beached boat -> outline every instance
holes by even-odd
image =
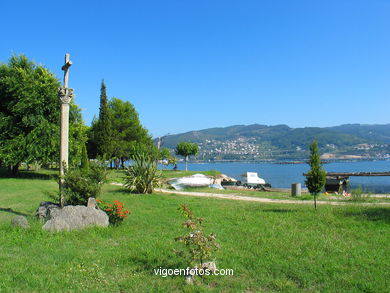
[[[186,187],[204,187],[213,184],[213,179],[202,174],[195,174],[193,175],[180,178],[176,178],[169,181],[168,182],[169,184],[177,190],[180,190]]]

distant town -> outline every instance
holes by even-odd
[[[194,159],[200,161],[305,161],[309,154],[309,144],[315,139],[317,139],[322,160],[378,160],[390,158],[390,124],[380,125],[372,125],[350,124],[324,128],[313,127],[297,128],[292,128],[286,125],[279,125],[271,126],[255,124],[251,125],[237,125],[220,128],[213,128],[172,135],[168,135],[163,138],[163,146],[173,150],[180,141],[189,141],[195,143],[199,146],[199,153]]]
[[[260,143],[254,138],[239,137],[239,138],[223,141],[213,139],[209,139],[199,143],[199,153],[195,159],[201,161],[262,161],[295,160],[305,160],[308,155],[308,150],[305,150],[298,146],[293,149],[283,150],[278,149],[267,143]],[[389,145],[385,144],[372,144],[365,143],[358,144],[349,148],[340,148],[333,144],[328,144],[322,149],[326,152],[322,152],[321,159],[326,160],[362,160],[385,159],[390,159]]]

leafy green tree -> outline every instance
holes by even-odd
[[[108,103],[105,91],[105,87],[103,83],[102,87],[101,108],[100,114],[98,119],[94,118],[90,129],[88,133],[88,153],[91,158],[96,158],[105,154],[106,158],[114,161],[117,169],[121,165],[124,169],[124,162],[130,158],[130,156],[135,154],[142,150],[149,153],[156,152],[152,139],[147,130],[141,125],[138,114],[133,105],[129,102],[114,97]],[[101,134],[108,133],[108,128],[102,132],[102,121],[104,120],[99,117],[106,117],[105,110],[101,111],[106,108],[104,105],[107,101],[109,115],[109,122],[109,136]],[[104,137],[109,137],[109,147],[104,147],[105,139],[101,139]],[[104,149],[109,150],[109,153],[103,151]]]
[[[317,141],[315,139],[310,145],[310,155],[308,164],[310,165],[310,169],[306,177],[305,185],[306,185],[309,191],[314,197],[314,205],[317,209],[316,199],[317,195],[321,192],[326,182],[326,173],[322,166],[319,153]]]
[[[137,111],[131,103],[117,98],[112,98],[109,103],[112,131],[112,156],[116,161],[116,167],[118,168],[119,161],[123,169],[124,165],[124,162],[129,159],[130,153],[135,141],[139,144],[144,145],[148,148],[152,148],[153,144],[152,139],[147,130],[141,125]]]
[[[183,156],[185,158],[186,172],[188,169],[188,160],[189,156],[194,155],[195,155],[198,153],[199,149],[197,144],[188,142],[180,142],[176,147],[175,151],[177,155]]]
[[[88,127],[84,124],[84,120],[82,118],[81,111],[79,107],[72,102],[70,105],[70,111],[69,120],[70,124],[69,129],[69,166],[78,166],[83,159],[83,153],[88,137],[87,135],[88,131]]]
[[[160,150],[160,155],[159,159],[162,160],[168,160],[171,155],[171,154],[168,148],[163,148],[161,149]]]
[[[31,61],[25,56],[12,56],[7,64],[0,64],[0,161],[15,174],[18,170],[21,163],[50,165],[54,162],[58,162],[59,140],[59,127],[60,105],[58,95],[59,82],[54,75],[45,68]],[[86,141],[85,128],[78,107],[72,102],[70,106],[70,159],[80,156],[82,144]]]
[[[164,165],[174,165],[177,163],[177,159],[176,157],[172,155],[168,148],[163,148],[159,150],[159,160],[161,160]]]
[[[144,143],[136,141],[132,141],[130,144],[130,148],[129,155],[130,161],[135,156],[139,154],[146,154],[154,160],[157,161],[159,158],[159,151],[156,146],[152,145],[148,145]]]
[[[47,69],[32,62],[23,56],[12,56],[7,64],[0,64],[0,158],[3,162],[13,173],[17,173],[19,167],[22,162],[31,163],[35,161],[46,162],[53,161],[56,155],[55,148],[58,144],[59,138],[54,138],[52,134],[57,132],[59,120],[59,105],[57,92],[60,85],[57,79]]]
[[[97,155],[101,157],[101,158],[110,159],[112,154],[112,130],[110,110],[106,92],[106,86],[103,79],[101,85],[100,104],[99,115],[99,119],[97,120],[96,131],[94,135],[97,151]]]

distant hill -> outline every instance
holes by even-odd
[[[182,141],[188,141],[198,143],[201,149],[198,159],[207,160],[261,160],[284,159],[301,159],[307,157],[308,146],[313,140],[317,139],[321,152],[331,153],[338,156],[349,155],[368,157],[383,157],[390,152],[389,148],[390,140],[390,124],[382,125],[368,125],[352,124],[321,128],[317,127],[291,128],[286,125],[280,125],[270,126],[254,124],[252,125],[236,125],[227,127],[213,128],[166,136],[163,140],[163,147],[174,149],[177,144]]]
[[[328,129],[342,133],[350,134],[355,136],[369,140],[370,142],[374,142],[390,144],[390,124],[380,125],[372,125],[350,124],[343,125],[327,128]]]

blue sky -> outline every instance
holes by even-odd
[[[62,79],[62,67],[65,52],[70,52],[73,63],[70,73],[69,86],[75,89],[77,104],[82,108],[85,121],[89,124],[99,108],[100,81],[104,78],[108,95],[132,102],[139,113],[143,125],[155,136],[207,128],[256,123],[269,125],[286,124],[292,127],[319,126],[330,126],[348,123],[381,124],[390,122],[390,0],[317,0],[221,1],[217,0],[111,1],[34,1],[2,0],[0,6],[0,62],[7,62],[12,54],[23,54],[46,67]]]

